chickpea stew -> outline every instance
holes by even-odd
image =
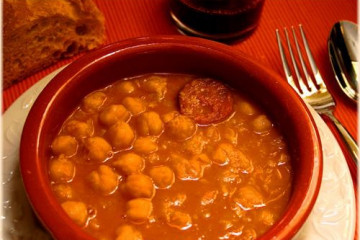
[[[212,79],[200,79],[195,76],[179,74],[149,74],[121,80],[103,89],[88,94],[64,123],[60,131],[51,144],[52,155],[49,160],[49,174],[52,189],[62,207],[71,219],[96,239],[106,240],[177,239],[191,240],[240,239],[256,239],[267,231],[282,215],[290,198],[292,179],[292,167],[286,143],[278,128],[261,109],[240,93]]]

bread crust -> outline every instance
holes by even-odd
[[[63,58],[72,56],[82,51],[92,49],[102,44],[105,39],[104,17],[92,0],[3,0],[3,7],[4,18],[3,25],[3,87],[4,89],[10,86],[14,83],[50,65]]]

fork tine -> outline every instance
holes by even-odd
[[[299,24],[300,31],[302,38],[303,43],[306,51],[307,55],[312,71],[315,78],[316,84],[321,88],[326,88],[326,87],[322,78],[317,67],[313,57],[306,37],[301,24]]]
[[[314,84],[307,70],[307,68],[303,59],[303,57],[299,46],[295,32],[295,30],[293,26],[291,27],[293,36],[297,51],[297,56],[298,54],[299,58],[303,72],[305,76],[306,80],[308,84],[309,89],[310,87],[310,92],[311,94],[316,92],[317,90],[317,89]]]
[[[295,71],[295,73],[297,77],[300,88],[303,96],[307,96],[311,94],[307,88],[307,86],[305,85],[303,80],[299,72],[299,69],[297,64],[293,53],[292,48],[288,34],[287,30],[285,27],[284,30],[288,47],[289,53],[292,61],[293,67]]]
[[[276,35],[277,39],[278,47],[280,54],[281,59],[283,66],[284,71],[288,82],[291,87],[300,95],[301,94],[298,89],[294,81],[293,77],[291,73],[290,66],[289,68],[288,62],[286,58],[284,50],[279,33],[279,31],[280,30],[276,29]]]

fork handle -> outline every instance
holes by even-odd
[[[357,167],[358,167],[358,159],[359,149],[357,144],[353,138],[349,133],[344,127],[333,114],[332,112],[323,112],[323,114],[330,118],[335,125],[338,131],[346,144],[347,147],[353,160]]]

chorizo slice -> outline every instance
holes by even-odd
[[[205,125],[213,123],[217,123],[222,121],[229,117],[233,111],[233,97],[230,89],[223,84],[217,81],[207,78],[202,79],[196,79],[186,84],[179,94],[179,99],[180,111],[181,113],[190,117],[199,124],[203,124]]]

